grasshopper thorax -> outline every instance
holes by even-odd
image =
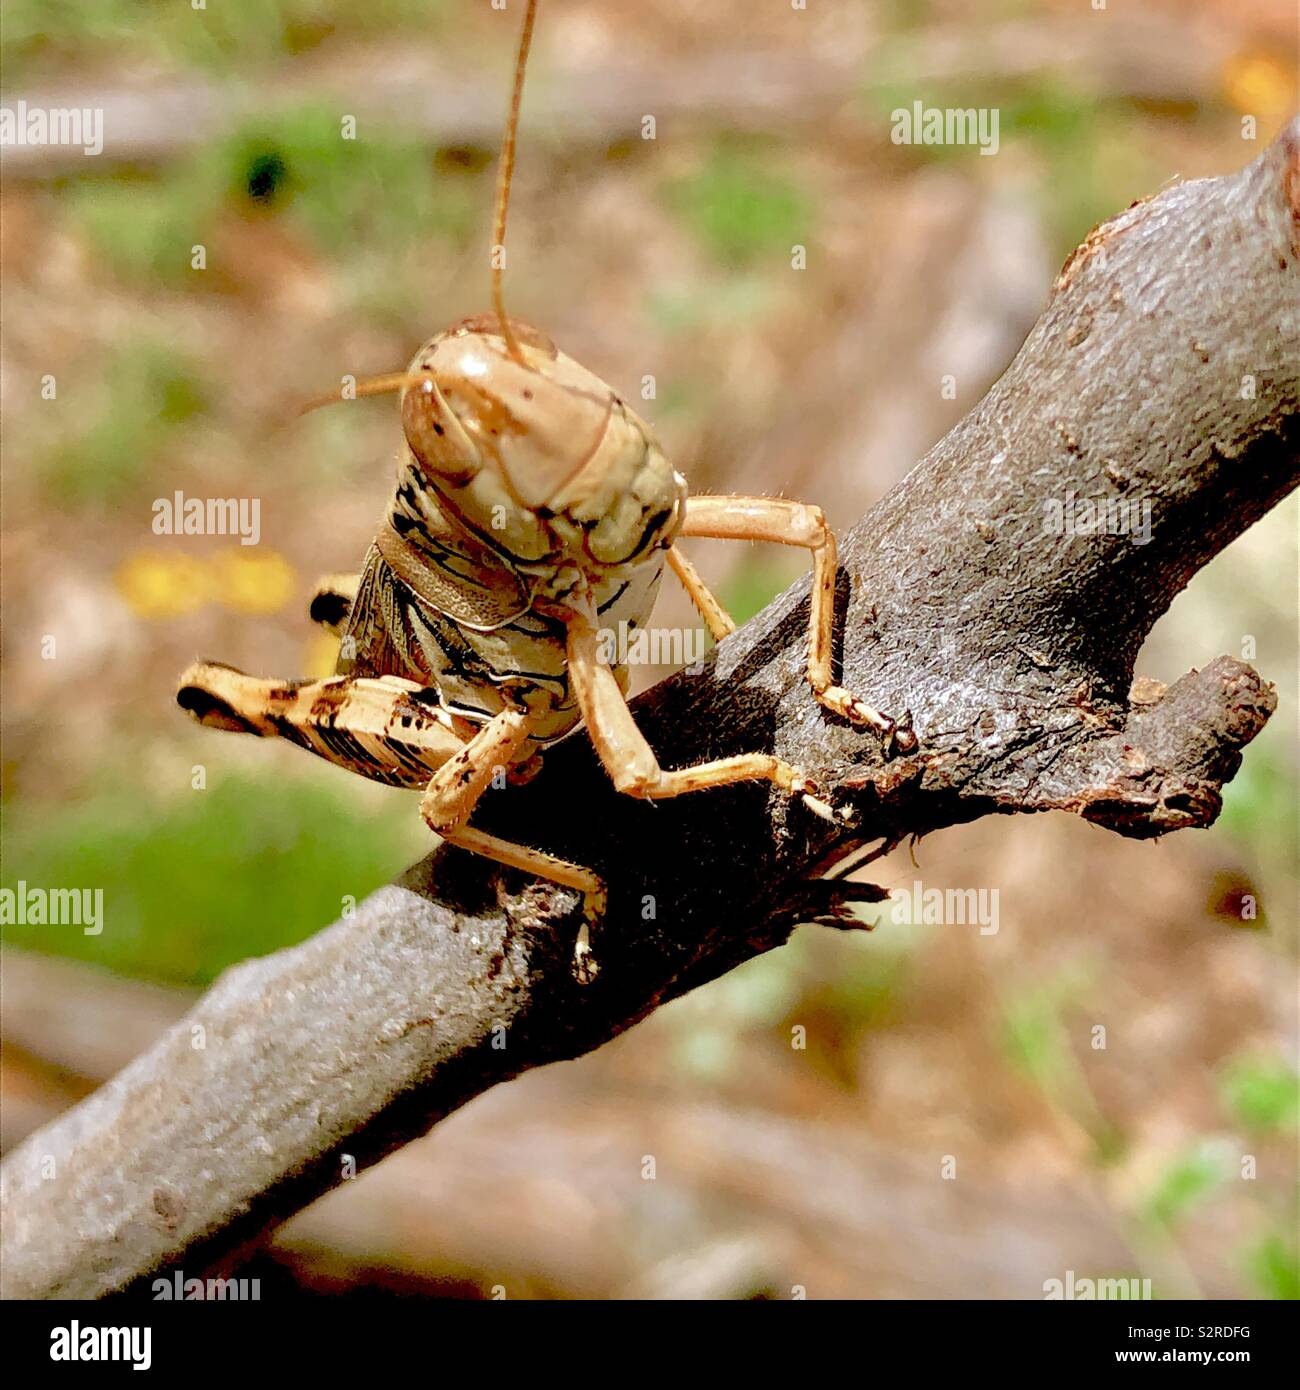
[[[512,320],[519,355],[511,354],[494,317],[468,319],[428,341],[414,357],[409,374],[422,378],[403,391],[402,414],[406,441],[420,471],[453,516],[518,565],[552,568],[571,564],[592,575],[645,561],[669,544],[679,529],[687,485],[663,454],[648,426],[598,377],[559,350],[543,334]]]

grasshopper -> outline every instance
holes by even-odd
[[[543,750],[583,726],[618,791],[653,800],[744,781],[766,781],[830,820],[835,815],[801,769],[769,753],[752,752],[673,770],[662,769],[627,705],[627,667],[601,650],[598,624],[645,626],[666,565],[682,584],[717,642],[736,626],[677,544],[684,536],[770,542],[808,550],[813,572],[806,674],[813,696],[828,712],[878,732],[888,752],[915,749],[910,715],[889,719],[832,679],[832,627],[837,558],[834,538],[817,506],[771,497],[691,496],[646,423],[604,381],[556,348],[546,336],[505,313],[502,280],[504,242],[521,99],[538,0],[527,1],[499,164],[493,224],[492,314],[463,321],[425,342],[405,371],[357,383],[357,396],[399,391],[404,437],[394,494],[358,577],[334,576],[322,582],[311,602],[311,617],[341,638],[336,676],[319,680],[260,680],[218,663],[197,662],[182,675],[176,700],[201,725],[288,740],[363,777],[422,792],[421,813],[429,828],[452,844],[578,891],[584,912],[574,947],[574,974],[585,984],[597,974],[590,934],[606,909],[606,884],[589,868],[471,826],[475,805],[503,771],[516,783],[537,771]]]

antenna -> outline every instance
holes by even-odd
[[[537,0],[528,0],[515,67],[513,91],[499,161],[493,225],[493,261],[491,279],[493,304],[509,355],[517,362],[524,363],[522,350],[505,313],[502,283],[502,266],[494,255],[498,247],[503,251],[511,185],[515,162],[516,137],[526,69],[537,9]]]
[[[493,249],[504,246],[510,192],[515,162],[516,139],[525,75],[539,0],[528,0],[516,60],[512,94],[499,161],[493,223]],[[428,376],[419,372],[396,372],[363,379],[355,383],[353,394],[357,398],[399,391],[428,380]],[[501,266],[494,260],[491,273],[491,285],[494,308],[509,357],[526,366],[522,349],[504,309]],[[300,407],[298,413],[302,415],[347,398],[336,392],[310,399]]]
[[[360,398],[398,391],[433,379],[427,374],[422,372],[395,372],[362,379],[355,382],[350,397],[337,391],[315,397],[303,403],[296,412],[301,416],[344,399]]]

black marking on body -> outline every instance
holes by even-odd
[[[459,626],[450,618],[434,618],[423,610],[416,607],[410,614],[412,624],[421,626],[448,661],[450,670],[444,675],[451,675],[472,684],[495,685],[513,682],[527,683],[539,689],[551,690],[561,697],[567,695],[570,686],[566,675],[527,671],[513,666],[499,669],[489,664],[465,638]],[[507,624],[503,631],[514,629],[532,637],[527,629]]]
[[[200,722],[208,726],[230,731],[259,734],[259,729],[228,702],[204,687],[192,685],[182,687],[176,694],[176,703]],[[230,666],[221,669],[234,670]]]
[[[548,616],[534,609],[530,609],[502,627],[499,631],[508,632],[517,632],[530,638],[556,639],[563,644],[567,638],[567,626],[561,619]]]
[[[490,721],[494,716],[492,711],[471,706],[448,699],[444,701],[445,708],[455,714],[477,723]]]
[[[651,538],[666,525],[673,515],[673,508],[660,510],[651,517],[646,524],[634,549],[619,561],[612,562],[616,565],[627,564],[633,561],[649,546]]]
[[[458,624],[452,619],[425,609],[415,602],[407,607],[407,617],[411,627],[417,631],[422,630],[448,660],[451,674],[471,682],[486,682],[492,679],[492,669],[464,636]]]
[[[597,614],[602,614],[618,602],[630,585],[631,580],[626,580],[606,602],[600,605],[597,609]]]
[[[437,704],[437,691],[423,690],[419,692],[403,692],[394,702],[390,725],[399,724],[403,728],[421,732],[438,725],[440,721],[430,713],[428,706],[429,701],[428,697],[432,697],[432,704]]]
[[[318,726],[308,731],[328,753],[330,759],[350,766],[372,768],[387,771],[383,763],[379,762],[371,751],[349,730],[335,726]]]
[[[398,676],[426,684],[430,675],[418,646],[413,640],[405,614],[415,596],[397,577],[379,553],[377,547],[372,546],[362,572],[357,596],[342,636],[338,666],[339,674],[365,677]]]
[[[394,510],[391,517],[393,530],[435,568],[439,569],[458,585],[488,592],[490,586],[476,577],[476,564],[430,535],[422,519],[410,513]]]
[[[347,686],[340,684],[324,684],[313,702],[310,711],[310,717],[317,721],[333,721],[348,702]]]
[[[421,706],[427,706],[436,708],[441,705],[441,699],[438,691],[431,687],[426,686],[414,691],[406,692],[405,698]],[[436,719],[430,722],[437,722]]]

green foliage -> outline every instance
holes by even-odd
[[[1139,138],[1135,140],[1133,114],[1092,94],[1047,79],[1026,85],[1002,105],[1000,138],[1004,145],[1017,139],[1034,143],[1039,153],[1043,172],[1039,193],[1047,223],[1055,237],[1057,253],[1064,258],[1092,229],[1150,189],[1152,178]]]
[[[1050,1099],[1059,1099],[1062,1092],[1068,1090],[1076,1067],[1067,1043],[1061,1015],[1063,1007],[1077,995],[1079,984],[1073,975],[1064,975],[1025,989],[1003,1004],[1002,1045],[1010,1063],[1041,1088]]]
[[[673,1046],[675,1063],[684,1071],[702,1079],[720,1081],[732,1073],[741,1055],[743,1034],[778,1023],[798,996],[798,969],[789,951],[769,953],[749,960],[706,987],[671,1005],[668,1016],[675,1031]]]
[[[991,90],[973,81],[924,86],[908,76],[893,73],[867,82],[866,98],[873,120],[889,121],[894,109],[910,110],[917,99],[927,108],[990,109],[998,111],[1000,151],[1029,148],[1036,153],[1040,174],[1037,189],[1044,216],[1062,260],[1096,225],[1149,189],[1151,175],[1134,134],[1133,114],[1121,104],[1049,76]],[[970,145],[915,144],[898,148],[898,157],[957,166],[974,178],[985,162]]]
[[[912,929],[883,921],[869,936],[799,932],[785,948],[756,957],[671,1006],[668,1015],[674,1029],[673,1056],[682,1069],[704,1080],[719,1081],[735,1076],[754,1034],[776,1030],[783,1045],[789,1046],[788,1025],[797,1021],[809,1026],[808,1049],[820,1064],[833,1061],[838,1072],[852,1076],[853,1040],[869,1029],[892,1021],[912,968],[914,936]]]
[[[1202,1140],[1178,1156],[1168,1164],[1142,1205],[1142,1214],[1145,1220],[1161,1228],[1169,1229],[1220,1186],[1227,1174],[1222,1154]]]
[[[147,475],[152,464],[179,427],[208,408],[199,372],[173,346],[145,340],[123,345],[97,368],[97,378],[78,377],[59,383],[62,394],[84,393],[86,405],[68,414],[78,423],[74,433],[59,440],[36,459],[43,486],[63,505],[78,507],[102,506],[118,499]]]
[[[404,33],[428,37],[438,32],[446,8],[441,0],[370,0],[359,6],[343,0],[209,0],[203,9],[196,9],[186,0],[5,0],[2,59],[8,83],[62,65],[144,65],[173,71],[187,68],[240,75],[334,39],[359,39]]]
[[[1236,776],[1223,788],[1223,808],[1218,825],[1226,829],[1244,845],[1276,854],[1279,858],[1290,859],[1296,842],[1298,791],[1296,769],[1283,746],[1271,757],[1266,755],[1265,745],[1256,745],[1256,757],[1244,759]]]
[[[1001,105],[1000,133],[1003,138],[1012,133],[1032,139],[1046,150],[1061,153],[1077,150],[1096,140],[1102,109],[1096,97],[1051,79],[1023,84],[1011,94],[1010,100]]]
[[[882,29],[887,33],[900,29],[919,28],[933,21],[935,6],[933,0],[885,0],[878,9]]]
[[[209,787],[163,803],[138,786],[120,786],[102,797],[76,805],[25,809],[21,821],[6,807],[4,844],[5,886],[12,888],[20,877],[31,887],[103,888],[103,932],[89,937],[77,926],[26,925],[6,927],[6,939],[14,945],[77,958],[126,974],[191,985],[206,984],[231,963],[300,941],[339,916],[347,894],[358,900],[387,881],[409,861],[416,818],[411,800],[395,793],[381,815],[359,805],[340,779],[303,780],[229,775]]]
[[[350,275],[364,275],[364,263],[383,262],[433,234],[463,245],[475,227],[481,199],[464,181],[450,175],[434,180],[431,156],[415,141],[359,125],[356,139],[345,138],[337,111],[307,106],[250,121],[152,181],[85,177],[68,183],[64,195],[73,228],[120,279],[152,290],[159,283],[194,289],[204,287],[203,275],[190,267],[190,247],[196,243],[209,247],[209,270],[220,249],[211,245],[223,210],[245,218],[278,217],[315,252],[350,262]],[[409,286],[400,290],[409,301]]]
[[[1264,1056],[1238,1056],[1230,1061],[1220,1075],[1220,1092],[1225,1106],[1240,1125],[1253,1132],[1268,1134],[1294,1131],[1300,1123],[1300,1075],[1281,1058]]]
[[[793,244],[806,244],[814,232],[814,216],[811,201],[799,185],[743,145],[721,141],[700,169],[670,182],[664,190],[669,204],[716,259],[739,268],[778,255],[788,258]]]
[[[697,381],[684,377],[677,377],[658,382],[656,399],[644,408],[659,422],[674,419],[694,420],[706,415],[709,407],[709,396]]]
[[[338,111],[310,106],[247,125],[219,144],[200,172],[200,182],[221,191],[228,205],[250,204],[270,213],[285,211],[321,252],[338,257],[363,248],[376,251],[401,246],[437,231],[463,240],[472,228],[477,206],[461,186],[446,181],[436,197],[430,156],[413,140],[399,138],[358,125],[356,139],[344,138]]]
[[[783,557],[768,548],[762,550],[755,548],[745,556],[719,590],[719,598],[738,625],[742,625],[761,611],[789,586],[793,578],[807,566],[794,557]]]
[[[1285,1234],[1278,1232],[1270,1233],[1247,1249],[1244,1260],[1248,1276],[1265,1298],[1290,1301],[1300,1300],[1300,1248],[1292,1231]]]
[[[841,940],[836,969],[826,974],[821,988],[810,993],[810,999],[839,1023],[842,1036],[847,1040],[869,1028],[880,1026],[894,1020],[912,976],[918,931],[914,926],[894,924],[888,917],[889,903],[866,907],[858,910],[864,922],[875,923],[870,934],[850,935]]]
[[[739,273],[722,282],[710,285],[706,294],[699,286],[690,283],[655,287],[647,299],[647,310],[652,323],[666,332],[682,335],[703,327],[735,329],[754,326],[775,299],[771,278],[760,274]]]
[[[104,265],[122,280],[156,288],[157,282],[180,286],[194,274],[190,267],[191,245],[203,240],[216,208],[216,199],[189,179],[171,173],[159,181],[83,177],[65,186],[64,207],[73,231],[88,242],[96,263]]]
[[[1092,983],[1091,970],[1085,965],[1065,968],[1054,977],[1023,990],[1003,1004],[1002,1045],[1010,1063],[1038,1087],[1047,1103],[1088,1134],[1093,1144],[1093,1160],[1100,1168],[1122,1161],[1127,1147],[1126,1137],[1101,1111],[1090,1087],[1086,1070],[1071,1047],[1065,1013],[1084,998]]]

